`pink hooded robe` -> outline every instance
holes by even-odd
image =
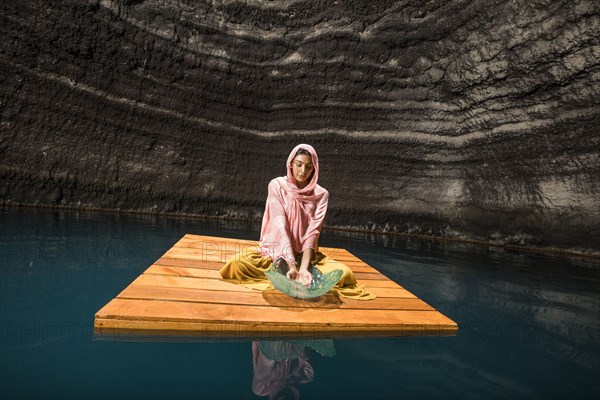
[[[251,251],[245,254],[235,256],[221,268],[220,273],[224,279],[232,280],[253,289],[265,290],[271,285],[263,272],[271,266],[270,262],[282,257],[291,265],[296,265],[296,255],[308,249],[318,252],[318,241],[328,205],[328,191],[317,184],[319,173],[318,157],[313,147],[305,143],[294,147],[287,160],[287,175],[273,179],[269,184],[265,212],[263,218],[258,253]],[[362,285],[358,284],[352,270],[346,265],[326,256],[317,264],[323,275],[338,268],[344,273],[333,289],[341,296],[358,300],[366,300],[375,299],[375,295]],[[301,189],[296,185],[290,166],[300,148],[307,150],[311,155],[314,170],[307,185]]]
[[[318,239],[327,210],[329,194],[327,190],[317,184],[319,173],[319,165],[317,153],[312,146],[305,144],[300,144],[292,150],[287,160],[287,176],[273,179],[269,184],[265,211],[262,223],[260,242],[260,251],[261,255],[275,260],[281,256],[291,265],[296,265],[295,254],[302,252],[307,249],[314,249],[315,254],[318,250]],[[307,150],[311,155],[314,171],[307,186],[301,189],[296,185],[290,166],[300,148]]]

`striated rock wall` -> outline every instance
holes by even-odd
[[[0,197],[4,204],[26,203],[261,218],[268,180],[283,173],[288,151],[299,142],[312,143],[321,157],[321,182],[332,194],[326,225],[484,240],[493,242],[600,250],[600,3],[593,0],[267,1],[102,0],[82,1],[5,0],[0,8]]]

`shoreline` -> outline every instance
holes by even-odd
[[[512,244],[502,244],[484,240],[457,238],[402,232],[393,232],[381,230],[372,230],[356,228],[325,225],[323,229],[333,231],[388,236],[427,241],[448,242],[462,243],[475,246],[485,246],[523,252],[527,252],[593,259],[600,259],[600,251],[588,250],[588,251],[565,248],[520,245]],[[217,216],[169,212],[161,212],[125,209],[102,208],[96,207],[79,207],[68,205],[54,205],[10,202],[1,201],[0,209],[28,209],[59,210],[110,214],[139,215],[184,219],[242,222],[254,224],[261,224],[261,219],[240,218],[225,216]]]

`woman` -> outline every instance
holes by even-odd
[[[324,273],[336,269],[342,269],[344,273],[338,282],[335,288],[340,295],[360,299],[370,299],[376,297],[357,283],[352,271],[345,265],[329,258],[318,252],[318,240],[326,213],[328,204],[328,191],[317,184],[319,173],[319,159],[312,145],[300,144],[293,149],[286,162],[287,175],[273,179],[268,185],[268,196],[262,224],[259,249],[249,249],[233,257],[220,271],[223,278],[233,280],[250,287],[263,289],[269,286],[264,273],[270,268],[273,261],[283,257],[289,266],[288,277],[308,286],[312,280],[312,276],[308,270],[310,263],[314,264]]]

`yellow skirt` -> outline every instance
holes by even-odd
[[[253,249],[236,254],[221,268],[220,272],[221,276],[225,279],[253,289],[261,290],[274,289],[264,272],[269,270],[272,264],[271,258],[264,257],[257,251]],[[357,283],[356,279],[351,269],[344,264],[325,256],[321,253],[316,253],[314,265],[324,274],[336,269],[341,269],[344,273],[332,290],[343,297],[359,300],[370,300],[377,297],[365,287]]]

